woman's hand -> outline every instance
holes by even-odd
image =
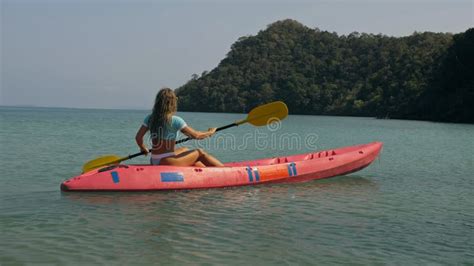
[[[145,156],[147,156],[149,152],[149,151],[146,147],[142,146],[140,147],[140,151],[144,153]]]
[[[208,131],[210,135],[208,136],[213,136],[211,135],[215,134],[217,128],[209,128]]]

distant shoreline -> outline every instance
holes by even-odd
[[[19,105],[18,105],[0,105],[0,109],[3,108],[12,108],[19,109],[23,108],[48,109],[58,109],[81,110],[86,110],[109,111],[150,111],[149,109],[115,108],[109,108],[75,107],[60,107],[56,106],[52,107],[48,106]],[[373,116],[339,115],[312,114],[299,114],[290,112],[290,115],[295,116],[317,116],[324,117],[357,118],[367,118],[381,120],[389,120],[396,121],[394,120],[409,121],[425,122],[432,123],[455,124],[463,124],[474,125],[471,123],[449,122],[441,121],[436,121],[417,119],[391,118],[381,118]],[[200,113],[213,114],[240,114],[244,115],[247,113],[225,112],[212,112],[200,111],[196,112],[190,111],[178,111],[178,113]]]
[[[27,105],[0,105],[0,108],[30,108],[51,109],[66,109],[87,110],[120,110],[125,111],[123,110],[140,111],[146,111],[150,109],[145,109],[131,108],[133,107],[128,108],[124,107],[122,108],[118,107],[114,108],[110,108],[90,107],[72,107],[52,106],[47,106]]]

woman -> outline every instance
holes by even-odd
[[[197,131],[190,127],[186,123],[181,117],[174,115],[177,111],[177,97],[171,88],[163,88],[158,93],[156,97],[152,113],[145,117],[143,125],[139,129],[136,135],[136,141],[142,152],[148,155],[149,151],[143,142],[143,138],[149,129],[153,146],[151,153],[151,164],[156,165],[191,166],[197,166],[201,167],[210,166],[224,166],[221,162],[201,149],[189,150],[186,148],[181,148],[175,149],[175,143],[178,130],[186,135],[194,139],[203,139],[212,136],[215,132],[217,128],[211,128],[205,132]]]

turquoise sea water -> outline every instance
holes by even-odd
[[[227,131],[225,136],[239,145],[201,144],[224,161],[244,160],[279,155],[302,153],[314,149],[326,149],[380,140],[385,144],[381,157],[365,170],[350,175],[307,183],[174,192],[120,193],[61,193],[58,186],[62,181],[79,173],[83,162],[104,154],[126,155],[137,152],[134,136],[147,111],[0,107],[0,265],[9,265],[35,263],[56,264],[151,264],[161,263],[262,264],[463,264],[474,264],[474,126],[416,121],[380,120],[368,118],[310,116],[289,116],[280,127],[256,129],[250,126],[241,126]],[[189,124],[198,129],[224,125],[243,117],[239,114],[179,113]],[[280,145],[286,137],[295,132],[293,145]],[[263,140],[277,141],[263,145],[256,140],[263,134]],[[144,163],[147,158],[137,158],[130,163]],[[190,142],[185,146],[196,147],[196,143]]]

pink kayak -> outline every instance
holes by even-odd
[[[205,168],[193,167],[160,166],[144,165],[126,165],[122,164],[110,166],[88,172],[64,181],[61,185],[62,191],[134,191],[157,190],[196,189],[226,187],[276,183],[300,182],[337,176],[354,172],[365,168],[377,158],[383,146],[382,142],[374,142],[367,144],[359,145],[283,157],[278,157],[248,161],[226,163],[224,167],[209,167]]]

